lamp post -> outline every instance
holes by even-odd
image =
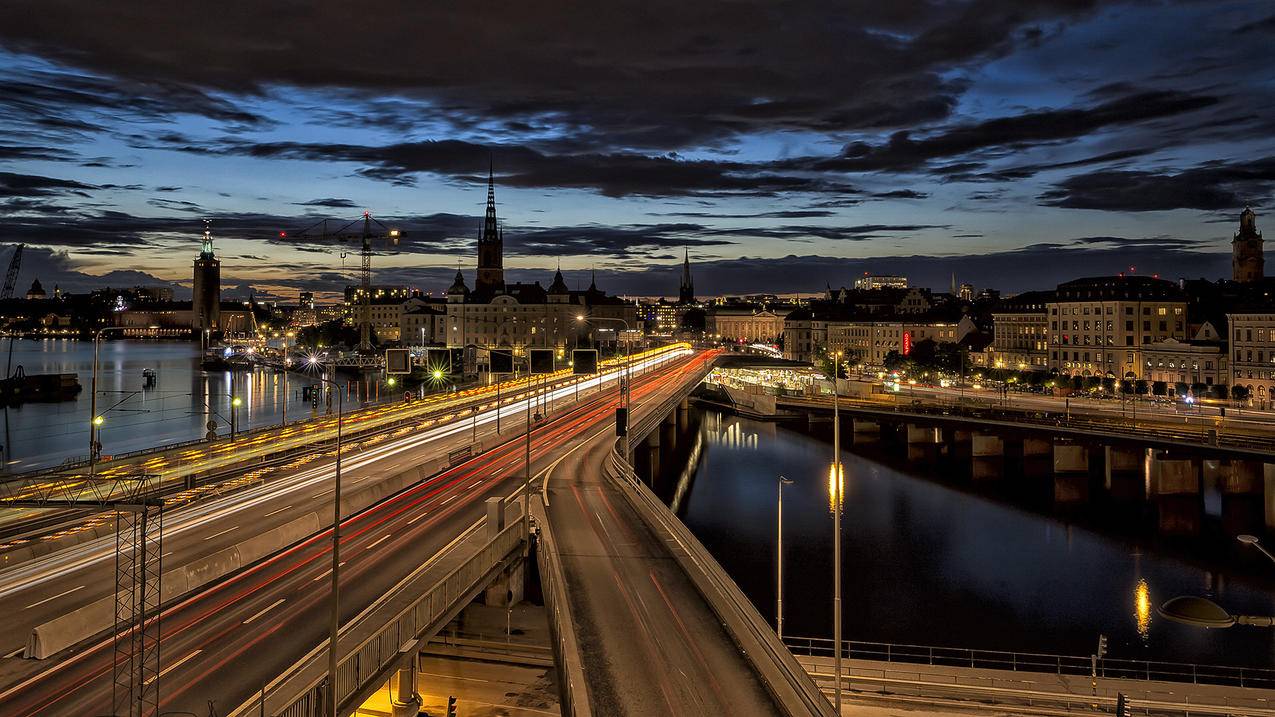
[[[235,440],[237,432],[237,408],[242,405],[242,401],[240,397],[236,396],[233,389],[233,375],[232,377],[232,390],[230,394],[231,398],[231,435],[230,437],[232,442]]]
[[[834,539],[834,577],[834,670],[835,674],[834,693],[834,706],[837,714],[841,714],[841,692],[842,672],[841,667],[842,643],[841,574],[841,513],[843,476],[840,453],[839,392],[839,388],[834,376],[834,448],[833,473],[830,487],[833,493]]]
[[[1157,609],[1158,614],[1167,619],[1196,627],[1211,628],[1227,628],[1237,625],[1244,625],[1270,628],[1275,626],[1275,617],[1269,616],[1234,615],[1215,603],[1203,597],[1189,596],[1178,596],[1167,601]]]
[[[626,340],[625,345],[624,385],[623,400],[626,416],[626,424],[623,439],[623,447],[626,461],[628,460],[630,451],[628,424],[632,420],[631,399],[631,379],[629,345]],[[590,317],[590,321],[609,321],[623,324],[626,334],[630,331],[629,323],[624,319],[608,317]],[[583,315],[577,315],[577,321],[584,323],[587,318]]]
[[[97,380],[99,368],[100,341],[103,334],[112,331],[122,331],[131,327],[115,326],[98,329],[94,336],[94,357],[91,378],[89,453],[89,475],[91,479],[94,473],[98,442],[97,437],[98,429],[104,421],[104,417],[99,415],[96,408],[97,390]],[[159,327],[152,326],[148,328],[154,329]]]
[[[780,475],[778,481],[777,538],[777,602],[776,607],[777,613],[776,628],[778,636],[782,642],[783,632],[783,551],[783,508],[782,503],[784,486],[793,484],[792,480]]]
[[[1260,544],[1259,540],[1256,536],[1247,534],[1237,535],[1237,539],[1240,543],[1254,547],[1270,560],[1275,563],[1275,556]]]

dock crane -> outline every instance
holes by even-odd
[[[402,233],[399,229],[389,227],[372,217],[366,210],[360,220],[351,221],[334,230],[329,229],[330,224],[336,224],[339,220],[323,219],[296,233],[280,232],[280,238],[296,238],[316,240],[361,241],[360,294],[358,312],[359,341],[357,352],[368,355],[373,349],[371,338],[371,261],[373,240],[386,240],[392,245],[397,245]],[[354,229],[361,222],[361,229]],[[373,223],[378,230],[374,232]]]
[[[25,244],[17,244],[11,257],[2,291],[0,291],[0,300],[12,299],[15,285],[21,265]]]

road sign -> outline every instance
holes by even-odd
[[[530,349],[530,374],[544,374],[553,373],[554,369],[554,349]]]
[[[385,371],[387,375],[403,375],[410,374],[412,370],[410,350],[405,349],[386,349],[385,354]]]
[[[513,373],[513,357],[512,350],[506,349],[492,349],[489,353],[489,369],[491,373]]]
[[[573,374],[596,374],[598,371],[598,358],[596,349],[575,349],[572,353],[572,358]]]

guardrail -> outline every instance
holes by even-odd
[[[511,520],[509,525],[494,538],[369,635],[344,652],[337,665],[335,698],[338,706],[342,706],[374,680],[378,680],[404,657],[403,647],[410,642],[424,638],[430,631],[440,629],[458,608],[457,604],[482,587],[488,577],[523,543],[521,520]],[[291,688],[288,683],[302,678],[304,672],[315,670],[321,662],[325,666],[328,640],[321,644],[233,711],[229,717],[253,715],[273,715],[277,717],[324,717],[329,713],[326,704],[329,677],[325,668],[320,675],[307,681],[301,689]],[[396,588],[342,627],[340,633],[346,636],[375,618],[375,609],[392,598]],[[462,539],[484,525],[481,521],[463,534]]]
[[[669,550],[713,611],[778,707],[790,715],[819,715],[827,717],[834,715],[833,708],[789,650],[783,644],[731,578],[682,522],[639,479],[628,462],[619,454],[618,441],[608,456],[608,472],[635,511],[652,528],[670,538],[677,548]]]
[[[531,514],[535,527],[538,566],[549,624],[555,647],[553,651],[554,663],[558,673],[560,710],[563,715],[570,717],[593,717],[583,667],[583,660],[576,637],[565,585],[565,574],[547,516],[542,497],[532,502]]]
[[[889,662],[1065,675],[1090,676],[1093,666],[1090,657],[1039,653],[1029,653],[843,640],[842,658]],[[1275,671],[1271,669],[1105,658],[1097,662],[1098,676],[1102,678],[1170,682],[1252,688],[1275,689]],[[818,657],[833,657],[835,644],[832,639],[795,636],[785,636],[782,641],[793,653]]]
[[[841,410],[846,413],[867,413],[904,419],[910,417],[957,421],[964,419],[996,425],[1011,424],[1015,427],[1038,428],[1042,430],[1069,431],[1079,436],[1099,434],[1105,437],[1179,444],[1190,442],[1190,447],[1208,450],[1248,452],[1262,458],[1275,457],[1275,440],[1208,430],[1177,430],[1140,421],[1136,427],[1099,419],[1076,416],[1057,411],[1008,410],[1001,405],[982,408],[951,404],[857,402],[851,399],[842,401]],[[783,404],[831,409],[831,401],[818,398],[782,398]]]

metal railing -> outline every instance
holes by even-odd
[[[1092,657],[1039,653],[1030,653],[844,640],[842,658],[886,662],[1065,675],[1090,676],[1093,669]],[[1271,689],[1275,687],[1275,670],[1270,669],[1108,658],[1097,661],[1098,678],[1156,681]],[[782,641],[793,653],[818,657],[831,657],[835,653],[832,639],[785,635]]]
[[[551,635],[554,641],[554,662],[558,672],[560,712],[566,717],[593,717],[583,666],[583,661],[577,641],[566,588],[565,573],[549,523],[545,506],[541,499],[533,501],[532,513],[537,539],[536,544],[540,578]]]
[[[342,705],[372,681],[380,679],[390,667],[403,658],[402,647],[413,640],[419,639],[432,628],[441,630],[444,619],[457,607],[456,603],[474,591],[479,584],[523,543],[522,521],[511,521],[510,525],[441,580],[436,583],[356,645],[342,650],[344,654],[338,661],[335,696],[337,704]],[[327,714],[325,706],[329,678],[325,671],[300,690],[289,689],[288,682],[325,659],[327,645],[325,641],[231,713],[231,717],[242,715],[276,715],[280,717],[322,717]],[[376,619],[374,609],[370,608],[341,628],[343,636],[366,621]],[[387,593],[379,602],[385,601],[393,593]]]

